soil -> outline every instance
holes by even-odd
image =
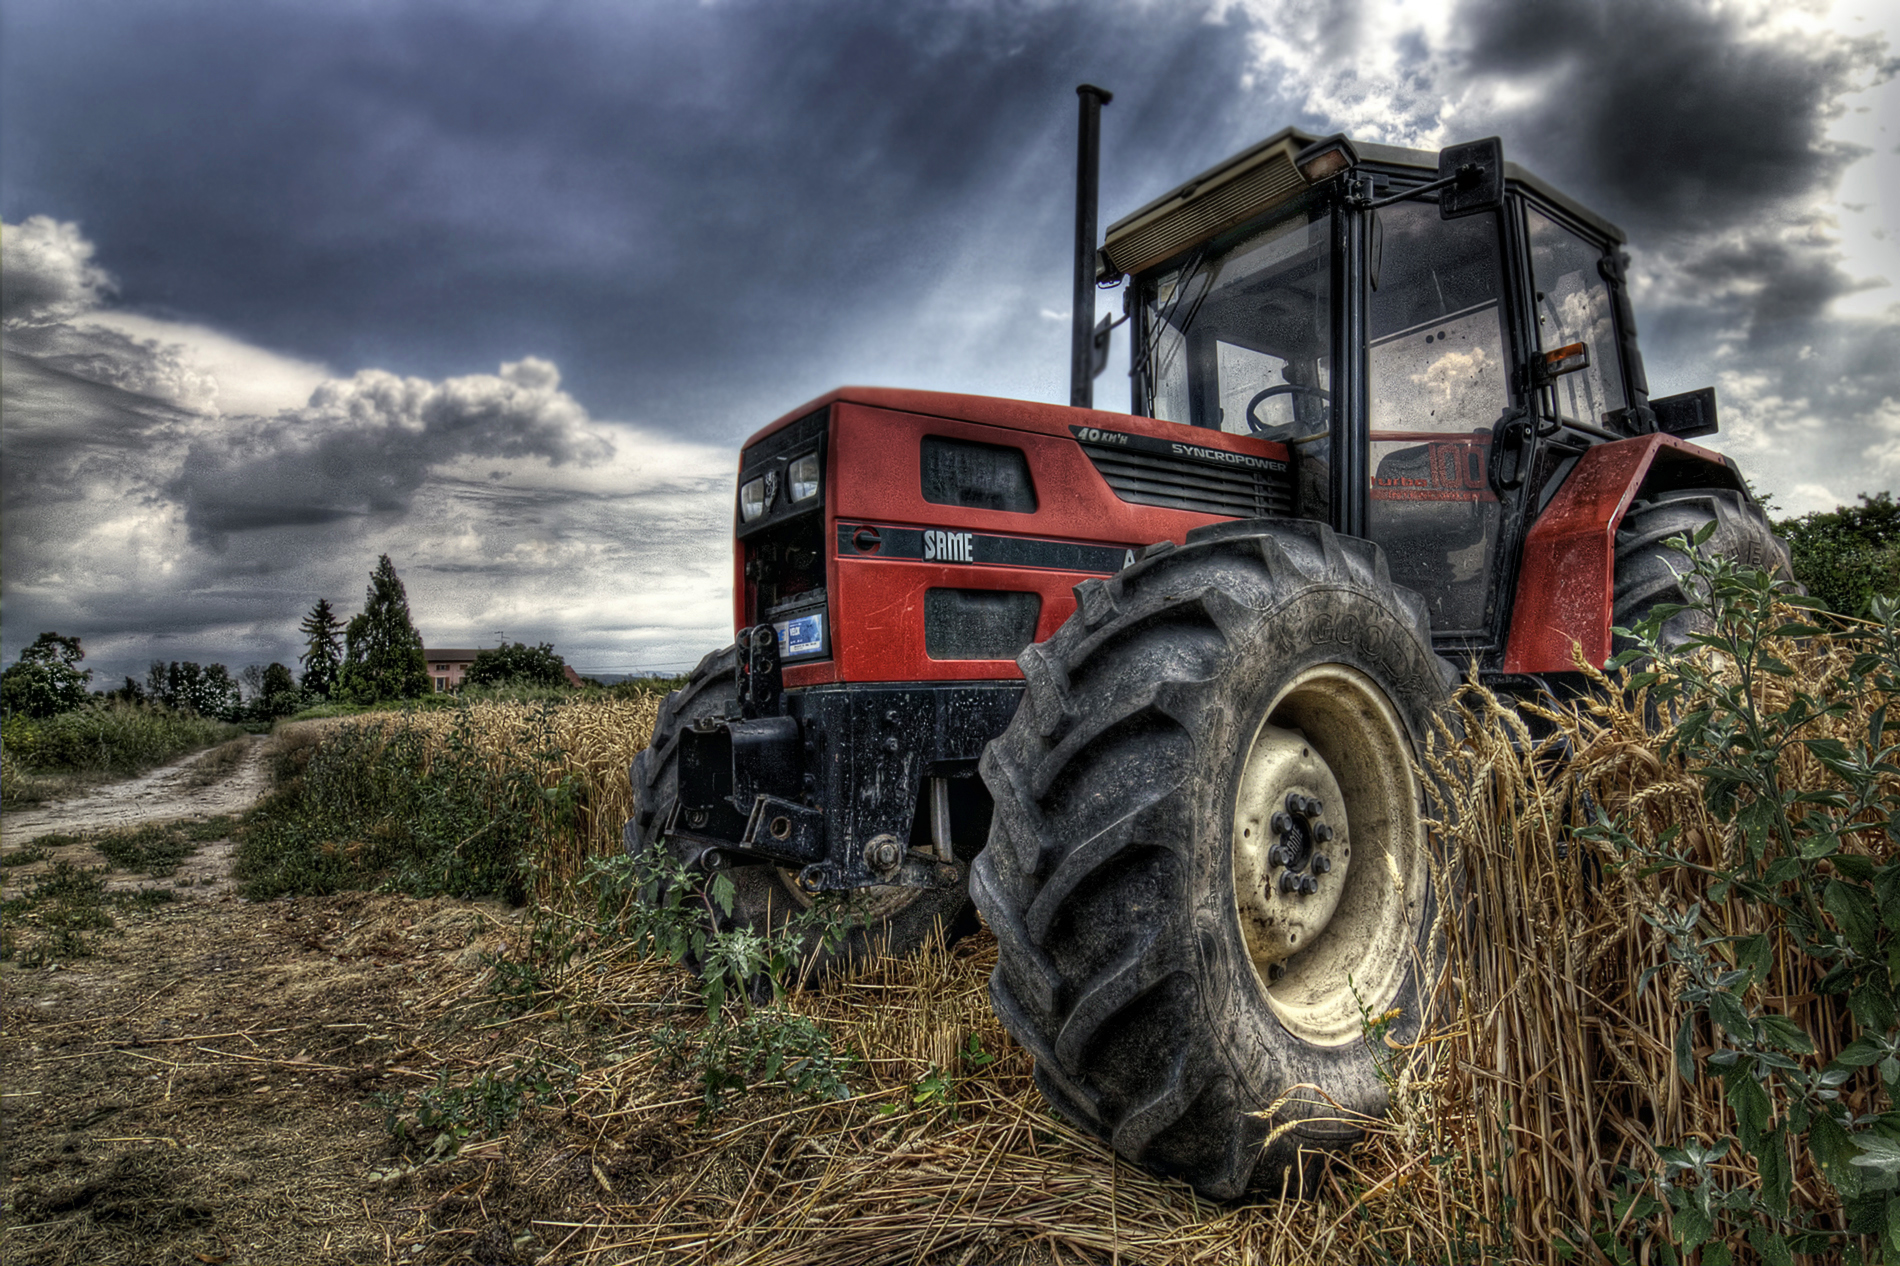
[[[207,817],[236,812],[248,807],[268,789],[269,776],[265,761],[268,739],[251,735],[247,752],[228,775],[206,784],[200,767],[217,753],[197,753],[136,778],[99,787],[71,799],[0,814],[0,839],[6,847],[18,847],[44,834],[95,831],[184,818]]]
[[[106,859],[83,830],[199,818],[197,851],[175,875],[106,874],[110,929],[85,931],[88,951],[25,967],[25,955],[0,964],[0,1255],[6,1266],[229,1263],[233,1266],[613,1266],[627,1262],[925,1263],[930,1266],[1109,1261],[1096,1226],[1071,1211],[1115,1187],[1094,1146],[1032,1107],[1027,1057],[1000,1056],[962,1131],[983,1146],[908,1136],[914,1105],[919,1080],[954,1062],[962,1034],[1004,1052],[984,991],[995,943],[974,937],[939,964],[933,989],[872,982],[852,1046],[872,1052],[886,1027],[930,1032],[930,1054],[878,1055],[859,1069],[861,1095],[836,1107],[760,1092],[726,1115],[702,1119],[696,1076],[664,1062],[654,1030],[704,1016],[683,968],[651,960],[588,962],[585,923],[477,902],[367,892],[250,902],[232,886],[232,844],[209,825],[262,791],[269,752],[259,745],[207,786],[177,768],[0,824],[0,862],[30,848],[38,860],[0,868],[8,897],[61,860],[96,870]],[[576,957],[559,987],[505,988],[527,945],[561,929]],[[1055,1252],[1081,1234],[1094,1251]],[[121,891],[169,887],[173,899]],[[39,909],[14,917],[28,936]],[[551,1067],[555,1095],[534,1088]],[[440,1132],[443,1113],[467,1130]]]
[[[239,899],[230,884],[231,841],[216,839],[162,880],[114,873],[107,888],[169,886],[181,898],[152,909],[114,908],[115,929],[91,936],[93,953],[36,970],[0,963],[0,1147],[5,1164],[0,1259],[8,1263],[330,1263],[410,1260],[400,1234],[416,1217],[401,1210],[387,1175],[398,1155],[376,1094],[435,1083],[441,1059],[428,1051],[445,1040],[440,1000],[458,993],[520,918],[500,905],[360,893],[259,903]],[[42,835],[213,816],[244,808],[266,788],[265,745],[257,741],[218,783],[196,786],[190,760],[62,804],[4,816],[0,849],[11,855]],[[104,861],[88,839],[48,849],[45,861],[5,869],[7,896],[60,859],[96,867]]]

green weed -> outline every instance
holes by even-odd
[[[162,822],[108,832],[97,837],[94,845],[112,868],[140,872],[153,877],[173,875],[181,863],[197,851],[197,842],[182,826]]]
[[[1766,1262],[1790,1262],[1798,1252],[1851,1261],[1900,1258],[1900,861],[1890,846],[1900,835],[1900,726],[1889,727],[1885,702],[1847,739],[1826,732],[1870,700],[1889,700],[1900,688],[1900,599],[1874,596],[1871,622],[1834,635],[1854,652],[1845,670],[1814,686],[1783,661],[1786,646],[1828,631],[1777,606],[1814,609],[1821,602],[1779,594],[1771,577],[1678,543],[1694,560],[1693,584],[1709,624],[1679,651],[1658,644],[1661,622],[1683,608],[1662,606],[1634,632],[1639,645],[1622,658],[1651,661],[1629,682],[1673,718],[1660,747],[1700,779],[1710,816],[1734,834],[1735,847],[1714,865],[1694,854],[1673,826],[1646,843],[1605,814],[1580,835],[1597,842],[1614,864],[1681,879],[1701,899],[1663,903],[1644,917],[1663,937],[1669,958],[1644,972],[1637,986],[1670,987],[1681,1017],[1674,1044],[1674,1070],[1685,1085],[1719,1082],[1727,1109],[1724,1135],[1654,1141],[1655,1171],[1625,1170],[1611,1228],[1598,1228],[1593,1246],[1616,1259],[1729,1261],[1739,1245]],[[1792,1014],[1764,1005],[1764,984],[1807,978],[1824,1007]],[[1796,1172],[1811,1164],[1832,1189],[1833,1209],[1817,1210],[1818,1188],[1795,1200]]]

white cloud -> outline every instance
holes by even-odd
[[[637,425],[596,419],[564,390],[555,364],[529,355],[486,372],[432,381],[369,368],[343,378],[205,327],[99,308],[111,291],[79,229],[38,217],[6,232],[10,319],[5,330],[5,594],[9,648],[45,627],[83,636],[103,680],[141,672],[148,659],[294,660],[297,621],[318,596],[351,610],[378,553],[390,553],[404,576],[418,626],[434,645],[478,645],[503,628],[511,640],[552,641],[577,666],[604,671],[689,662],[730,636],[729,504],[733,454]]]
[[[16,225],[0,225],[0,258],[4,258],[4,274],[0,276],[0,319],[8,328],[68,320],[100,305],[116,288],[110,275],[93,263],[94,245],[85,239],[78,225],[37,214]]]

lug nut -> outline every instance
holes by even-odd
[[[1329,842],[1333,837],[1334,832],[1330,826],[1324,823],[1319,823],[1314,826],[1313,835],[1316,842],[1323,843]]]
[[[1330,858],[1324,855],[1315,855],[1312,861],[1312,869],[1315,874],[1324,874],[1329,872],[1331,868]]]
[[[1310,875],[1303,878],[1300,882],[1300,889],[1303,895],[1311,895],[1317,891],[1318,887],[1318,882],[1316,878]]]
[[[1277,835],[1285,835],[1292,827],[1292,818],[1285,812],[1276,812],[1270,820],[1270,830]]]
[[[1298,892],[1301,888],[1301,877],[1290,871],[1286,871],[1281,874],[1280,888],[1283,893],[1291,893]]]
[[[1271,865],[1284,866],[1290,862],[1291,858],[1290,853],[1286,846],[1282,844],[1276,844],[1269,851],[1268,860]]]
[[[902,851],[898,842],[888,834],[876,838],[866,846],[866,860],[871,869],[882,872],[894,869],[902,858]]]

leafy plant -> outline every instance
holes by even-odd
[[[20,652],[19,660],[0,673],[0,698],[7,713],[46,719],[81,706],[87,701],[87,686],[92,673],[77,666],[84,655],[80,639],[46,631]]]
[[[518,642],[478,651],[463,680],[466,686],[492,686],[515,683],[556,687],[567,686],[565,659],[554,652],[551,644],[543,643],[533,647]]]
[[[703,1094],[703,1115],[717,1111],[728,1098],[763,1084],[779,1084],[800,1093],[835,1099],[849,1097],[845,1076],[854,1061],[849,1053],[835,1051],[830,1035],[818,1023],[779,1004],[788,989],[800,984],[800,974],[815,947],[834,946],[851,927],[842,903],[820,899],[768,934],[749,928],[710,929],[731,913],[735,893],[729,876],[717,871],[709,877],[692,876],[663,847],[634,859],[623,856],[596,862],[589,878],[598,898],[598,925],[605,936],[630,943],[637,951],[696,966],[704,1017],[697,1027],[664,1026],[655,1038],[673,1066],[697,1077]]]
[[[1822,686],[1805,682],[1785,662],[1792,642],[1824,633],[1809,615],[1823,600],[1788,596],[1764,573],[1700,551],[1712,528],[1677,546],[1693,557],[1694,585],[1707,626],[1677,649],[1660,644],[1661,623],[1684,608],[1661,605],[1632,633],[1637,644],[1619,660],[1649,662],[1626,683],[1672,720],[1659,747],[1701,780],[1704,804],[1734,843],[1718,866],[1696,858],[1673,827],[1647,845],[1603,812],[1581,835],[1599,844],[1613,863],[1687,878],[1704,899],[1660,906],[1644,916],[1665,938],[1669,958],[1643,973],[1638,992],[1664,978],[1682,1012],[1674,1043],[1674,1068],[1684,1082],[1720,1081],[1732,1128],[1726,1136],[1655,1144],[1656,1170],[1628,1176],[1615,1212],[1622,1226],[1643,1227],[1665,1214],[1671,1244],[1655,1245],[1667,1260],[1700,1250],[1703,1263],[1727,1262],[1742,1240],[1766,1262],[1791,1262],[1794,1252],[1900,1257],[1900,884],[1895,807],[1900,800],[1900,726],[1888,726],[1889,702],[1900,687],[1900,600],[1875,596],[1871,623],[1837,634],[1852,652]],[[1764,1007],[1762,985],[1775,977],[1811,980],[1823,1006],[1803,1019]],[[1838,1220],[1794,1200],[1797,1175],[1810,1165],[1824,1177],[1838,1200]],[[1596,1244],[1634,1259],[1642,1249],[1605,1230]],[[1864,711],[1864,727],[1849,740],[1825,731]],[[1727,907],[1719,921],[1705,902]]]
[[[1828,608],[1842,614],[1858,616],[1866,612],[1874,595],[1900,597],[1900,504],[1889,491],[1871,497],[1861,493],[1856,506],[1838,506],[1831,512],[1818,512],[1776,523],[1776,531],[1789,542],[1795,576]]]

